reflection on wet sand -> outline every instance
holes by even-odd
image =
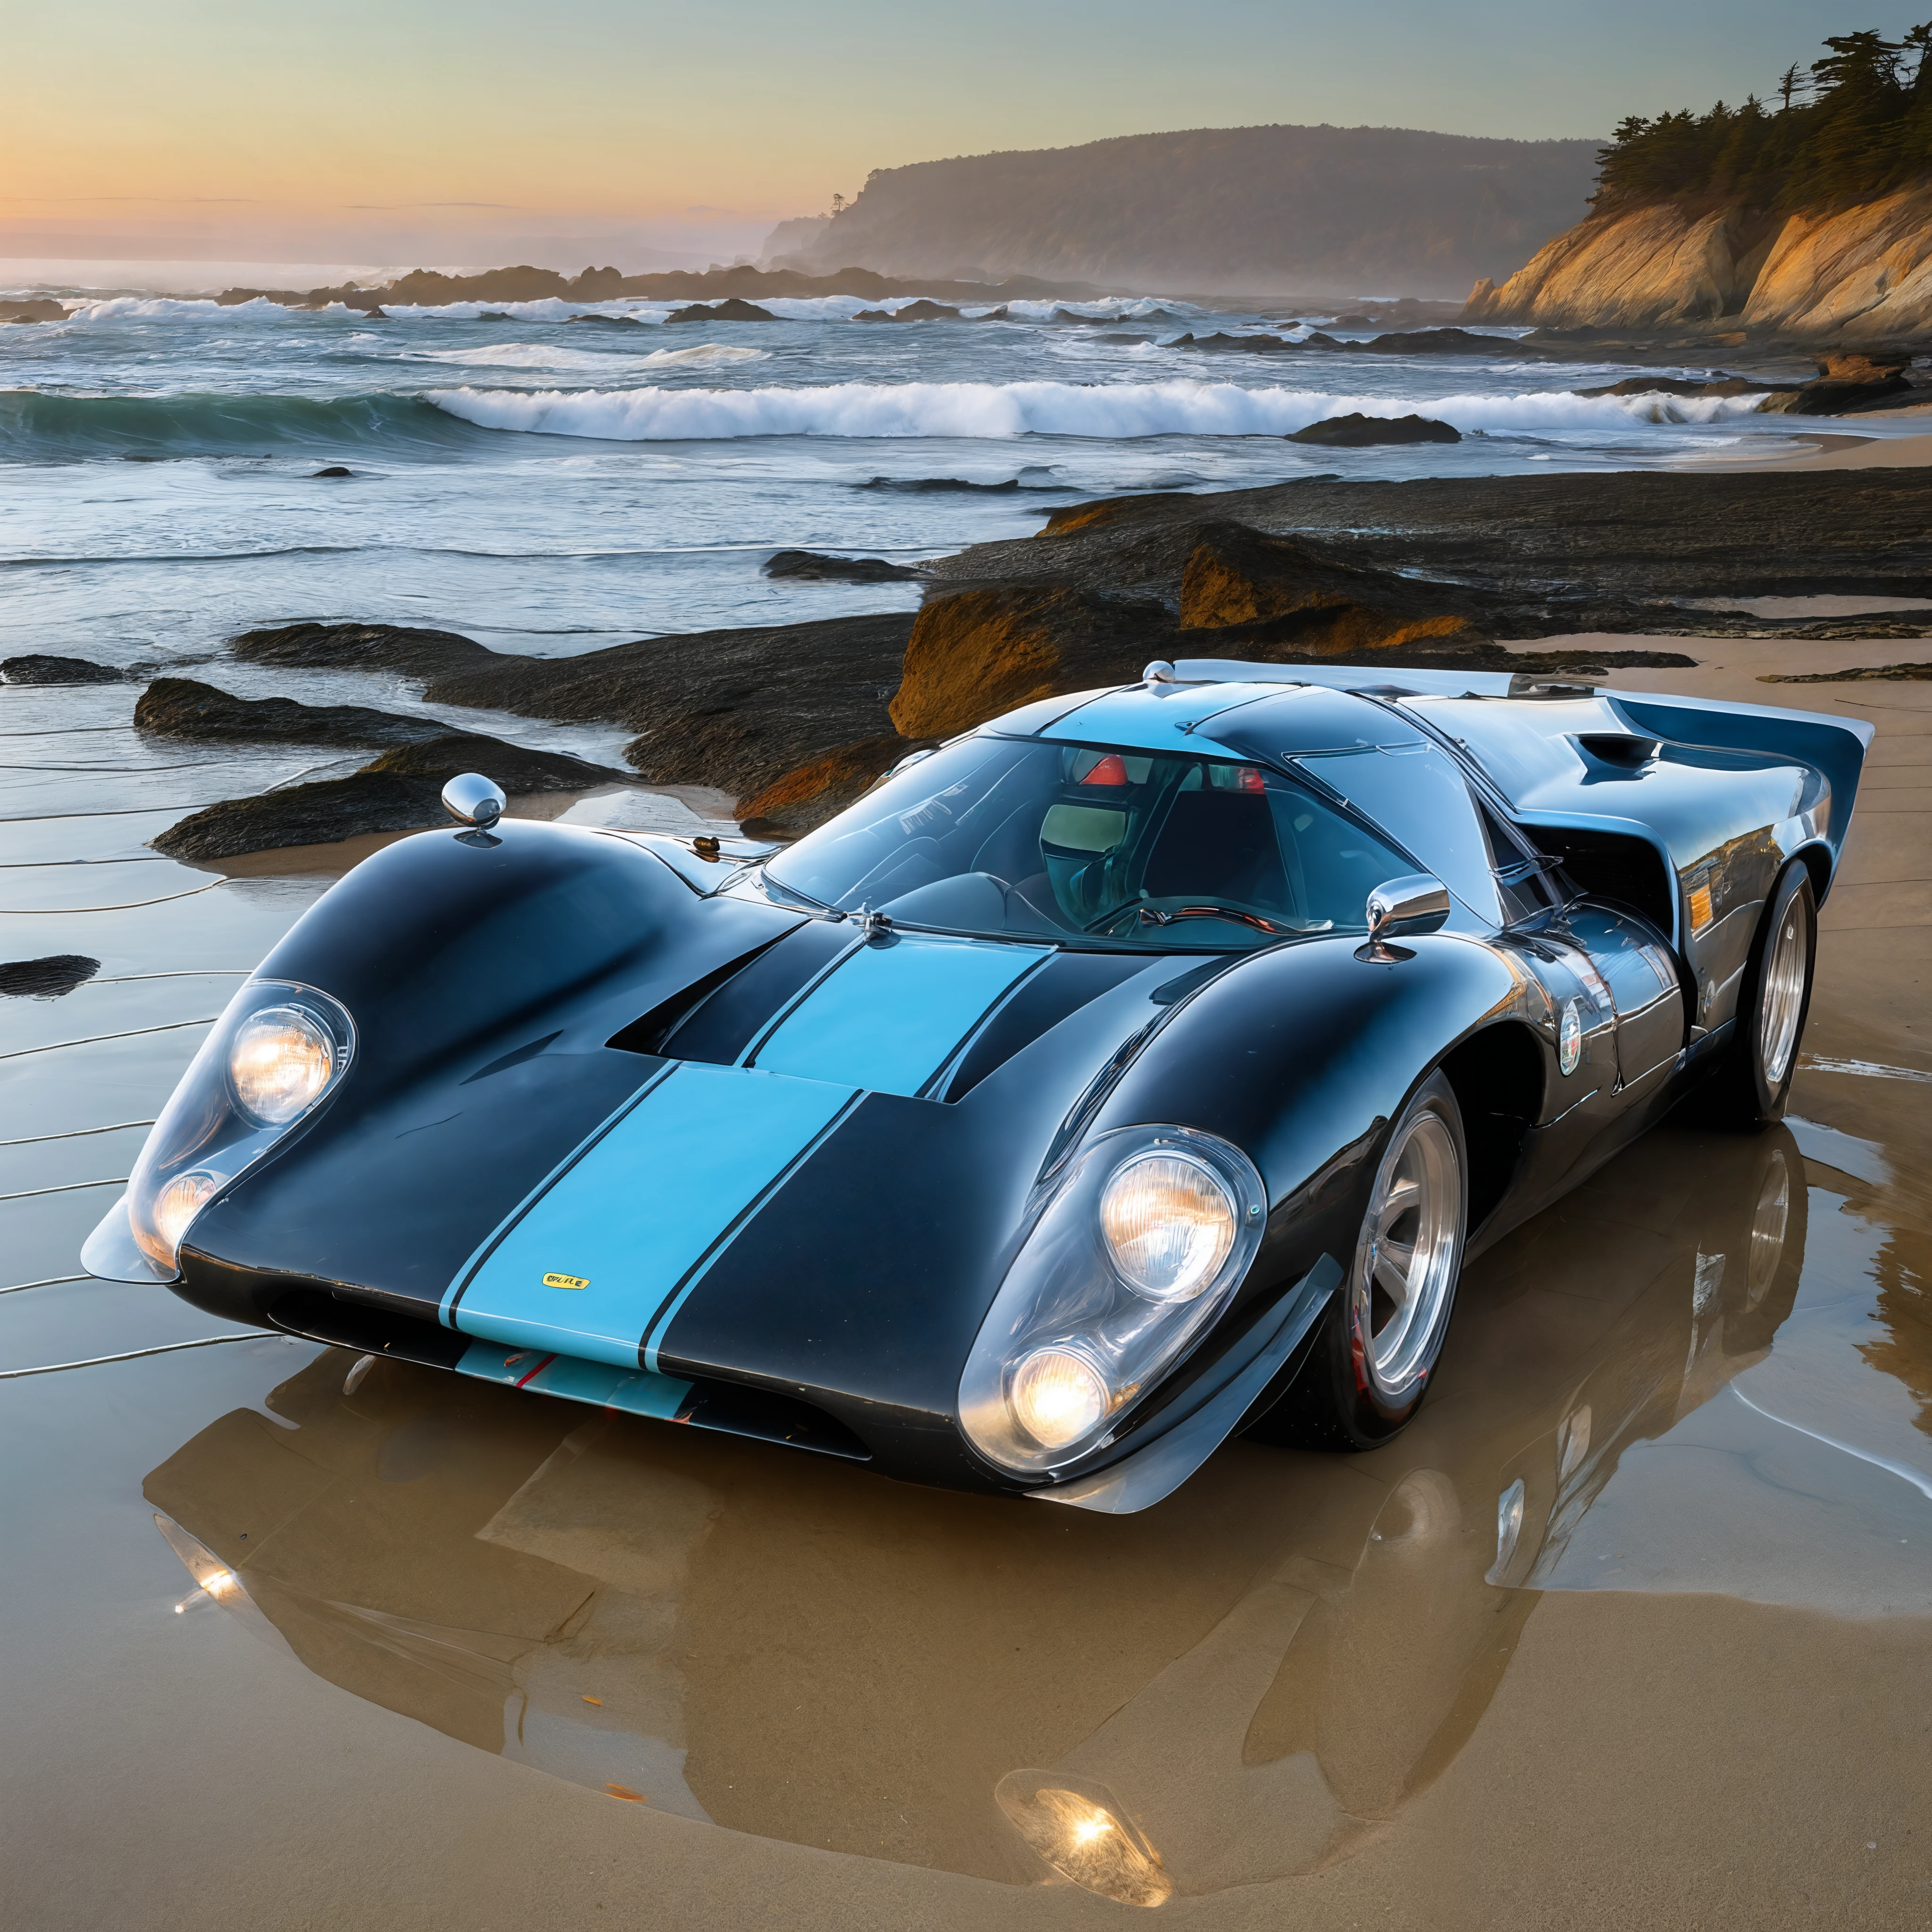
[[[144,1491],[206,1602],[242,1615],[322,1678],[473,1744],[626,1800],[762,1835],[1026,1884],[1049,1874],[1144,1906],[1317,1869],[1337,1859],[1446,1769],[1490,1705],[1540,1589],[1616,1584],[1589,1532],[1622,1468],[1768,1357],[1798,1299],[1808,1232],[1804,1156],[1784,1129],[1751,1139],[1660,1131],[1471,1270],[1442,1384],[1410,1433],[1372,1456],[1325,1458],[1251,1441],[1232,1444],[1168,1504],[1114,1519],[897,1486],[851,1467],[380,1361],[346,1391],[351,1357],[326,1353],[252,1408],[215,1419],[148,1477]]]

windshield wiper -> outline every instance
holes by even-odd
[[[1164,927],[1182,921],[1206,919],[1241,923],[1271,936],[1296,936],[1332,930],[1332,920],[1300,924],[1274,921],[1257,914],[1231,907],[1199,904],[1165,910],[1142,904],[1131,904],[1116,908],[1089,924],[1084,930],[1090,933],[1102,932],[1120,922],[1129,913],[1135,914],[1142,926]]]

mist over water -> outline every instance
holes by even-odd
[[[236,629],[305,617],[353,618],[447,626],[503,649],[568,652],[649,633],[910,607],[916,587],[770,584],[758,568],[770,550],[796,546],[913,559],[1036,530],[1041,512],[1086,496],[1155,489],[1214,491],[1323,474],[1393,477],[1663,464],[1790,426],[1750,415],[1749,400],[1576,396],[1632,370],[1532,360],[1498,332],[1494,357],[1210,355],[1172,346],[1184,332],[1300,334],[1330,317],[1214,314],[1156,298],[1009,304],[1006,320],[860,324],[859,297],[772,300],[771,322],[670,322],[670,302],[458,304],[364,313],[124,295],[85,304],[64,322],[0,328],[0,570],[14,593],[0,610],[0,653],[50,650],[120,663],[211,653]],[[1294,446],[1282,437],[1317,419],[1350,412],[1436,416],[1462,431],[1461,444],[1345,452]],[[1013,484],[1010,490],[873,488],[876,482]]]

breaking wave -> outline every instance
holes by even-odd
[[[172,396],[78,396],[15,389],[0,392],[0,460],[76,460],[92,458],[320,454],[362,451],[392,455],[441,454],[487,444],[492,440],[416,396],[376,394],[330,398],[190,392]]]
[[[717,344],[703,344],[673,349],[650,350],[633,355],[536,344],[509,343],[470,349],[404,350],[406,359],[466,366],[626,370],[696,364],[730,363],[766,359],[766,352],[754,348]]]
[[[1330,416],[1356,412],[1379,418],[1424,413],[1469,434],[1629,430],[1641,423],[1704,423],[1751,410],[1754,398],[1583,398],[1564,392],[1451,395],[1428,400],[1180,380],[1088,386],[1058,382],[842,384],[806,387],[522,391],[466,388],[430,392],[427,400],[450,415],[484,428],[620,441],[705,440],[759,436],[1008,438],[1034,434],[1115,440],[1166,436],[1282,436]]]

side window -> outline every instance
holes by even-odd
[[[1413,855],[1421,866],[1439,878],[1457,899],[1486,925],[1498,927],[1508,922],[1492,864],[1490,845],[1475,801],[1462,775],[1448,756],[1434,746],[1420,741],[1385,748],[1310,756],[1295,762],[1354,806]]]

